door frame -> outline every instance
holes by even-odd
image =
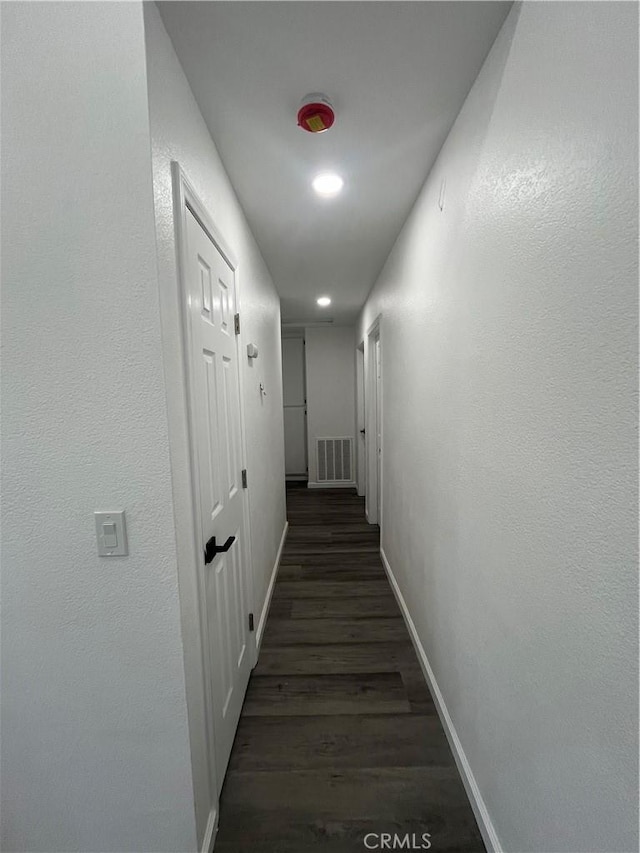
[[[365,355],[365,345],[363,340],[356,348],[355,354],[356,366],[356,478],[357,494],[365,497],[367,488],[366,439],[366,410],[365,371],[364,365]]]
[[[185,390],[184,403],[186,420],[188,428],[186,438],[189,461],[189,479],[191,502],[191,531],[197,562],[195,568],[198,603],[196,616],[199,640],[200,674],[203,688],[207,750],[208,776],[214,786],[209,799],[217,805],[209,816],[202,850],[211,850],[218,819],[218,802],[223,780],[219,778],[215,758],[215,744],[213,703],[209,635],[205,606],[204,578],[200,569],[202,516],[198,479],[195,424],[192,414],[192,390],[195,386],[190,355],[191,336],[186,296],[186,272],[188,268],[187,247],[187,209],[196,218],[234,273],[236,312],[241,313],[241,297],[237,258],[213,221],[211,216],[178,162],[171,161],[177,276],[176,282],[179,310],[181,371]],[[237,365],[239,404],[240,450],[242,467],[247,468],[247,458],[244,401],[244,386],[241,333],[235,336]],[[251,611],[255,612],[255,584],[253,564],[250,507],[248,489],[243,489],[243,510],[246,534],[247,576],[247,588]],[[249,654],[252,668],[257,662],[256,636],[253,631],[249,636]]]
[[[376,375],[376,356],[375,351],[376,341],[380,341],[380,353],[382,353],[382,316],[380,313],[368,329],[366,335],[364,370],[365,374],[365,429],[366,479],[365,510],[368,522],[372,524],[378,524],[382,530],[383,468],[383,439],[382,416],[378,425],[378,411],[382,412],[383,385],[381,376],[379,390]],[[380,452],[378,461],[377,433],[380,432]],[[381,398],[378,406],[378,390]],[[378,469],[380,473],[380,483],[378,483]],[[378,492],[380,496],[380,506],[378,506]]]

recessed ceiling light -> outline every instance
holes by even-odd
[[[330,298],[326,296],[321,296],[323,297],[320,297],[316,300],[318,305],[322,307],[325,307],[331,304],[331,300]]]
[[[313,188],[317,194],[326,197],[334,196],[340,192],[344,183],[343,179],[339,175],[332,173],[323,173],[316,176],[312,183]]]

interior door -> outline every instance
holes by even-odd
[[[240,401],[235,325],[236,297],[234,272],[194,215],[186,209],[186,275],[190,360],[190,404],[195,444],[195,476],[199,501],[201,544],[200,561],[205,664],[213,721],[216,775],[220,786],[226,769],[255,653],[249,626],[249,565],[242,481]]]
[[[366,492],[366,419],[365,396],[364,353],[364,346],[356,348],[356,404],[357,426],[358,433],[357,438],[357,491],[359,496],[364,496]]]
[[[378,336],[375,341],[375,366],[376,388],[376,452],[377,478],[377,521],[381,526],[382,506],[381,500],[382,484],[381,457],[382,451],[382,440],[381,436],[382,424],[382,377],[381,354],[380,339]]]
[[[282,343],[283,367],[283,393],[285,448],[285,472],[287,476],[305,478],[307,473],[306,390],[304,348],[304,338],[283,338]]]

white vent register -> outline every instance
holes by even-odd
[[[317,481],[323,483],[341,483],[353,481],[353,437],[325,437],[317,439]]]

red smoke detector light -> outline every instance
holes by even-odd
[[[299,127],[306,131],[313,133],[320,133],[329,129],[333,124],[335,120],[335,114],[330,102],[326,96],[322,94],[316,93],[305,97],[298,112],[297,121]]]

